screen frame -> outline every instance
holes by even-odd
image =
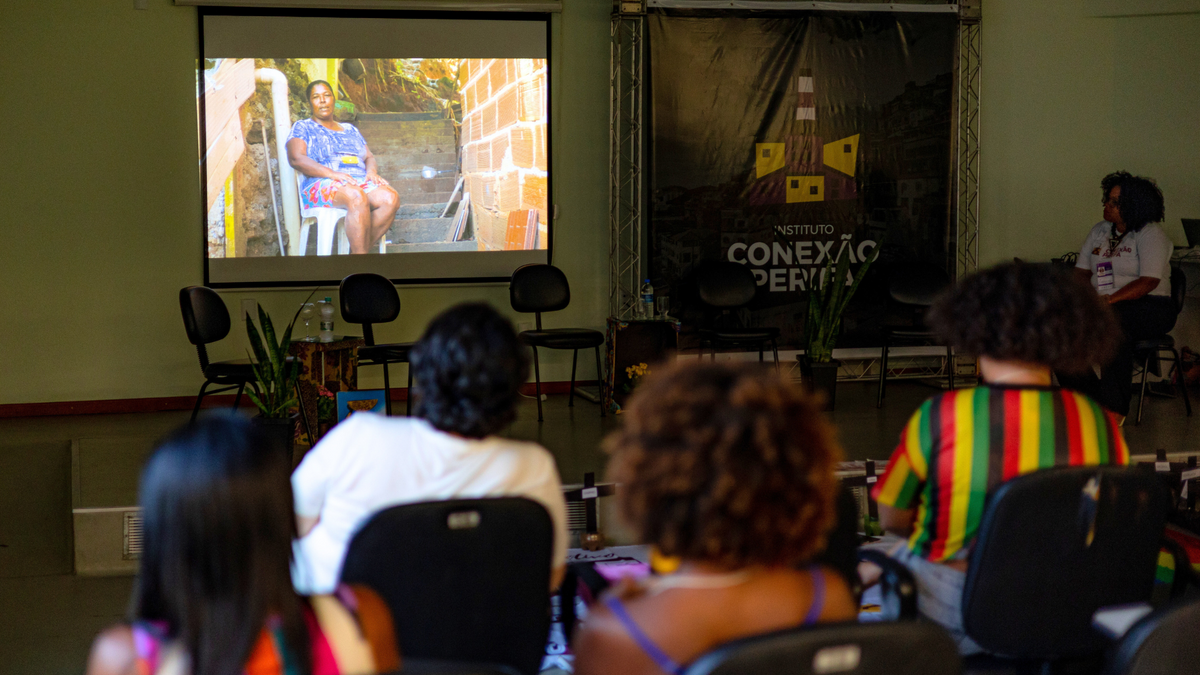
[[[197,8],[198,52],[195,68],[197,76],[204,61],[204,17],[213,15],[299,17],[311,18],[414,19],[521,21],[544,21],[546,29],[546,141],[547,207],[548,211],[545,255],[547,264],[552,264],[557,210],[554,187],[554,160],[553,143],[555,124],[553,112],[553,81],[551,11],[498,12],[476,11],[470,12],[407,10],[344,10],[332,9],[225,7],[201,6]],[[203,283],[206,287],[224,289],[293,288],[327,287],[339,285],[342,279],[321,279],[253,281],[212,281],[210,273],[208,250],[208,214],[202,207],[208,203],[207,158],[203,155],[207,144],[205,105],[198,105],[197,127],[200,157],[198,175],[202,209],[199,220],[201,235],[200,251],[203,270]],[[394,285],[423,286],[508,283],[510,276],[470,276],[465,277],[407,278],[389,278]],[[467,252],[468,255],[492,253],[499,254],[514,253],[509,251]],[[202,94],[198,80],[197,99]]]

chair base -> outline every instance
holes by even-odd
[[[881,350],[881,356],[876,407],[881,408],[885,394],[887,377],[889,350],[895,340],[931,340],[936,338],[937,334],[931,331],[903,329],[892,329],[884,328],[883,343]],[[946,345],[946,371],[949,389],[955,390],[953,353],[951,347]]]
[[[777,372],[780,370],[777,342],[777,338],[770,338],[762,340],[724,340],[711,337],[701,337],[699,348],[699,357],[703,358],[705,344],[710,347],[710,361],[715,361],[718,349],[722,347],[730,347],[747,346],[758,349],[758,362],[764,362],[765,347],[766,343],[770,343],[774,366]]]
[[[544,419],[540,378],[540,367],[537,347],[531,345],[535,375],[535,394],[538,410],[538,421],[543,423]],[[600,393],[599,400],[601,418],[606,417],[606,410],[604,404],[605,398],[604,394],[605,380],[600,355],[600,347],[596,345],[594,349]],[[576,388],[575,384],[577,368],[578,349],[573,349],[572,372],[569,387],[568,406],[572,408]]]
[[[1186,414],[1189,418],[1192,413],[1189,395],[1184,377],[1184,371],[1181,357],[1178,351],[1172,344],[1160,343],[1146,351],[1142,364],[1142,374],[1137,414],[1134,420],[1134,425],[1139,425],[1142,419],[1147,391],[1147,381],[1150,365],[1150,360],[1157,357],[1164,352],[1170,352],[1175,362],[1175,370],[1178,386],[1185,404]]]

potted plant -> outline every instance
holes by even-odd
[[[248,338],[253,354],[253,367],[256,380],[253,391],[246,393],[260,411],[255,421],[264,426],[291,460],[298,415],[290,410],[298,401],[295,392],[299,366],[295,360],[289,361],[288,356],[295,316],[278,340],[270,316],[259,306],[258,311],[261,333],[255,325],[251,316],[247,315],[246,320]]]
[[[835,402],[837,372],[841,363],[832,358],[832,352],[841,328],[842,313],[857,290],[871,264],[878,256],[878,248],[869,259],[864,260],[847,287],[846,281],[849,275],[849,256],[839,256],[835,264],[831,258],[822,272],[825,283],[820,289],[810,283],[804,340],[805,354],[798,357],[803,381],[810,390],[822,392],[825,397],[827,410],[833,410]]]

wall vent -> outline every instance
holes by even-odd
[[[579,501],[577,502],[567,502],[567,527],[569,531],[576,532],[582,532],[586,530],[586,502]]]
[[[124,512],[123,523],[123,560],[135,560],[140,559],[143,549],[143,523],[140,509]]]

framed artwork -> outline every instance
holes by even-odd
[[[345,391],[336,392],[337,418],[339,423],[352,413],[368,411],[383,414],[385,410],[385,394],[383,389],[373,389],[371,390]]]

